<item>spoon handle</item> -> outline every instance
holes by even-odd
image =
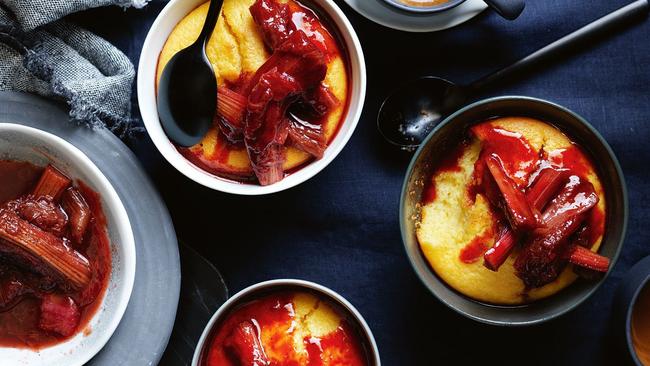
[[[590,40],[612,28],[629,22],[637,16],[647,13],[650,6],[648,0],[638,0],[588,24],[529,55],[509,66],[493,73],[479,80],[468,86],[470,94],[477,94],[487,89],[489,89],[495,84],[538,63],[551,58],[555,58],[565,52],[576,48],[579,43],[585,42]]]
[[[504,18],[508,20],[513,20],[517,18],[522,12],[524,10],[525,4],[523,0],[483,0],[486,4]]]
[[[197,39],[196,43],[200,43],[201,45],[205,45],[212,34],[214,29],[215,28],[222,8],[223,0],[211,0],[208,11],[201,33]]]

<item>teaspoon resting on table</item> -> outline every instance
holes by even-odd
[[[457,109],[473,97],[497,85],[509,77],[550,58],[576,47],[580,42],[587,41],[607,30],[631,20],[635,17],[648,12],[649,6],[648,0],[637,0],[561,38],[511,65],[466,86],[456,84],[442,78],[432,76],[420,78],[401,87],[386,98],[379,110],[377,122],[378,128],[383,137],[392,144],[406,150],[414,150],[444,117]]]

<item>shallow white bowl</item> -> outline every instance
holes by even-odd
[[[347,114],[337,134],[326,150],[323,158],[308,165],[289,175],[279,182],[269,186],[262,186],[251,184],[243,184],[220,178],[201,169],[184,158],[166,136],[160,123],[157,111],[155,85],[156,72],[159,55],[169,35],[178,22],[206,0],[171,0],[154,22],[145,40],[139,62],[137,86],[140,111],[148,133],[157,148],[168,162],[184,175],[196,182],[213,189],[224,192],[243,195],[257,195],[273,193],[293,187],[311,178],[323,169],[339,154],[350,138],[356,127],[363,108],[366,91],[366,73],[364,55],[356,33],[339,7],[331,0],[317,0],[301,1],[307,4],[312,3],[327,13],[341,34],[350,58],[350,101]]]
[[[82,365],[92,358],[108,341],[117,327],[126,309],[133,288],[136,256],[134,239],[127,213],[120,199],[108,180],[87,156],[75,147],[57,136],[34,128],[8,123],[0,123],[0,159],[26,161],[39,166],[44,166],[50,163],[54,165],[74,180],[81,180],[101,196],[101,201],[107,222],[107,230],[111,243],[112,267],[110,280],[101,305],[89,323],[90,333],[85,336],[83,330],[66,342],[38,351],[10,348],[0,348],[0,365],[62,365],[71,366]]]
[[[305,290],[312,291],[334,303],[341,307],[355,324],[360,333],[362,344],[366,348],[368,360],[370,366],[381,366],[379,351],[374,337],[370,328],[356,308],[343,297],[334,291],[321,285],[308,281],[293,279],[276,279],[255,284],[244,289],[234,295],[220,307],[207,324],[200,338],[193,357],[192,366],[199,366],[200,356],[210,337],[213,326],[220,323],[235,307],[247,301],[255,299],[257,295],[263,294],[267,291],[284,290]]]

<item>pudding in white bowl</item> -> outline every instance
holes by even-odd
[[[139,66],[138,93],[140,108],[147,131],[160,152],[179,171],[194,181],[218,191],[246,195],[257,195],[282,191],[310,179],[331,162],[348,142],[358,122],[364,103],[366,84],[365,62],[357,36],[342,12],[331,0],[296,1],[262,0],[225,0],[217,26],[206,47],[206,53],[213,66],[218,82],[219,105],[213,128],[199,144],[188,148],[174,145],[166,135],[159,120],[156,101],[157,82],[164,67],[175,54],[192,43],[198,35],[203,24],[209,4],[201,0],[180,1],[173,0],[163,10],[154,23],[144,44]],[[272,94],[271,100],[265,97]]]

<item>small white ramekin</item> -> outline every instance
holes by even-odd
[[[349,70],[350,94],[348,111],[337,134],[326,150],[322,159],[315,161],[286,177],[281,181],[268,186],[239,183],[220,178],[197,167],[181,155],[165,134],[159,120],[156,101],[155,79],[159,55],[169,35],[177,24],[191,11],[207,0],[171,0],[165,7],[154,22],[145,40],[139,62],[137,83],[139,107],[147,131],[154,144],[166,160],[180,172],[197,183],[218,191],[242,195],[261,195],[285,190],[295,186],[311,178],[327,166],[340,152],[349,140],[355,129],[361,115],[365,99],[366,89],[366,72],[364,55],[356,33],[340,8],[331,0],[311,0],[307,3],[312,3],[327,14],[339,31],[349,55]]]
[[[108,235],[111,243],[112,267],[108,286],[99,308],[89,323],[89,332],[81,331],[72,338],[60,344],[37,351],[12,348],[0,348],[0,365],[83,365],[102,349],[114,332],[123,316],[130,298],[135,278],[136,255],[134,238],[127,213],[118,195],[108,180],[91,160],[82,152],[71,144],[52,134],[33,128],[11,123],[0,123],[0,159],[26,161],[39,166],[52,164],[74,180],[80,180],[100,195],[104,214],[106,218]]]
[[[381,366],[379,351],[373,335],[370,328],[356,308],[343,297],[327,287],[308,281],[293,279],[278,279],[257,283],[242,290],[233,296],[220,307],[207,324],[200,338],[196,348],[192,362],[192,366],[199,366],[200,358],[206,344],[209,341],[213,326],[220,324],[225,317],[236,307],[244,302],[255,299],[257,295],[262,295],[270,291],[293,290],[303,290],[312,291],[340,306],[355,324],[353,324],[360,332],[361,340],[367,352],[368,361],[370,362],[369,366]]]

